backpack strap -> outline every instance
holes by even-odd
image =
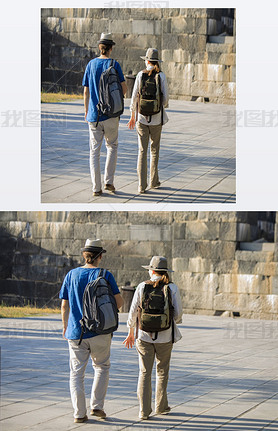
[[[82,320],[80,321],[81,325],[81,333],[80,338],[78,343],[78,347],[81,343],[85,332],[86,332],[84,326],[84,325],[82,321]]]

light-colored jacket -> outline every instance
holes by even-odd
[[[178,287],[174,283],[170,283],[169,285],[171,292],[172,298],[172,302],[174,309],[174,334],[175,342],[181,339],[182,336],[176,324],[177,323],[181,323],[182,315],[183,311],[182,304]],[[145,282],[141,282],[138,286],[135,291],[128,317],[127,324],[128,328],[136,328],[137,310],[138,306],[141,304]],[[139,329],[138,334],[138,339],[148,342],[153,343],[164,343],[168,342],[172,340],[172,328],[159,332],[156,340],[153,340],[150,333],[148,333]]]
[[[163,72],[159,72],[160,79],[161,83],[162,101],[163,119],[163,124],[166,124],[168,121],[168,117],[166,112],[164,108],[168,107],[169,98],[167,82],[165,74]],[[140,87],[143,71],[140,71],[137,75],[134,85],[131,99],[130,112],[136,112],[137,97]],[[152,115],[150,124],[148,121],[148,117],[142,115],[138,112],[138,120],[141,124],[150,125],[157,125],[161,124],[161,111],[159,113]]]

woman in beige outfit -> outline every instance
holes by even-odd
[[[154,256],[151,261],[149,266],[142,267],[149,270],[150,280],[154,287],[161,288],[165,285],[169,285],[171,294],[172,304],[174,308],[173,322],[170,328],[157,333],[155,338],[153,334],[139,329],[136,343],[136,347],[139,357],[139,373],[137,393],[140,406],[139,419],[148,419],[152,411],[152,394],[151,379],[154,360],[156,357],[156,381],[155,410],[156,414],[167,414],[171,410],[168,404],[167,389],[170,361],[173,344],[182,337],[175,323],[182,321],[182,304],[178,287],[170,281],[168,271],[172,271],[167,268],[167,261],[165,257],[158,256]],[[132,348],[135,341],[134,329],[136,325],[138,307],[141,303],[145,285],[145,282],[141,282],[136,289],[130,309],[127,324],[129,330],[127,338],[123,342],[127,348]],[[172,338],[172,325],[174,325],[174,341]]]
[[[168,91],[166,77],[164,73],[160,69],[160,63],[162,60],[158,59],[158,50],[150,47],[147,51],[146,56],[141,58],[145,60],[146,69],[139,72],[136,78],[133,90],[130,109],[131,115],[128,125],[130,129],[134,128],[136,123],[136,128],[138,135],[138,157],[137,170],[139,183],[138,188],[138,193],[145,193],[147,186],[147,156],[149,140],[151,140],[150,153],[150,188],[159,188],[160,184],[158,173],[158,165],[160,144],[162,125],[167,124],[168,118],[164,108],[168,106]],[[161,87],[161,111],[151,116],[151,119],[144,115],[138,113],[138,117],[136,120],[136,112],[138,112],[138,92],[139,94],[143,73],[146,73],[150,75],[158,74],[159,76]]]

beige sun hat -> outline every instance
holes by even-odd
[[[145,266],[141,266],[144,268],[149,270],[160,271],[171,272],[175,272],[167,267],[167,260],[165,257],[161,256],[153,256],[151,260],[149,265]]]
[[[112,34],[110,33],[102,33],[99,42],[98,40],[98,44],[111,45],[115,45],[115,42],[113,41]]]
[[[100,239],[95,239],[97,240],[91,239],[87,239],[85,243],[85,247],[80,250],[83,252],[85,251],[92,252],[106,253],[106,250],[103,249]]]
[[[148,48],[147,53],[146,51],[146,56],[142,57],[141,55],[140,57],[141,59],[150,61],[155,62],[161,62],[163,61],[158,58],[158,50],[154,48]]]

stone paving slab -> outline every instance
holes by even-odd
[[[166,416],[153,415],[146,421],[139,420],[136,392],[138,372],[138,361],[136,349],[126,350],[122,344],[126,334],[126,314],[121,314],[119,330],[114,335],[112,345],[110,380],[105,406],[108,417],[104,422],[90,418],[86,424],[74,424],[69,391],[69,381],[68,350],[66,341],[61,338],[61,319],[59,315],[55,315],[17,319],[0,319],[1,343],[1,430],[6,431],[16,431],[29,430],[35,431],[89,429],[96,431],[109,431],[132,430],[138,431],[157,430],[161,431],[216,430],[230,431],[235,430],[278,430],[278,412],[277,408],[278,396],[278,322],[189,315],[184,315],[180,329],[183,335],[182,340],[174,345],[171,364],[168,388],[169,402],[172,408],[171,413]],[[91,364],[88,364],[85,383],[88,406],[93,373]],[[155,381],[153,372],[153,391]]]
[[[180,203],[236,203],[235,154],[235,107],[230,105],[206,104],[202,103],[171,100],[167,112],[170,120],[163,128],[160,153],[159,170],[161,185],[160,191],[148,189],[144,195],[138,195],[137,162],[137,134],[135,130],[131,131],[127,128],[130,100],[125,98],[125,109],[120,121],[119,134],[119,146],[115,182],[117,192],[113,194],[104,192],[101,197],[93,197],[89,167],[89,137],[88,126],[84,119],[82,100],[51,104],[42,104],[41,163],[41,203],[88,203],[107,204],[126,203],[139,204],[156,203],[160,205]],[[106,155],[105,145],[103,144],[100,161],[103,174]]]

